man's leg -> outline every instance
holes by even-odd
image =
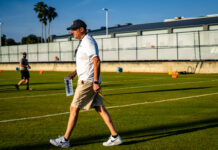
[[[99,107],[95,107],[96,111],[100,114],[103,119],[105,123],[108,127],[111,133],[111,135],[108,140],[109,141],[103,142],[103,146],[113,146],[122,144],[122,140],[121,138],[116,131],[111,118],[109,114],[104,106],[97,106]]]
[[[79,112],[80,109],[75,107],[70,106],[70,114],[68,122],[67,129],[64,136],[62,136],[56,139],[50,139],[50,143],[55,146],[65,148],[69,148],[70,146],[70,141],[69,139],[72,132],[76,124]]]
[[[18,83],[17,85],[18,87],[24,82],[26,78],[25,77],[25,73],[22,69],[21,71],[21,79]]]
[[[81,108],[78,108],[70,106],[70,114],[68,122],[67,129],[65,133],[64,137],[67,141],[69,139],[72,132],[77,122],[78,116],[80,109]]]
[[[25,89],[29,90],[29,79],[26,79],[27,88]]]
[[[114,126],[111,118],[109,114],[104,106],[99,106],[95,107],[95,109],[100,115],[109,129],[111,133],[112,136],[116,136],[117,134],[117,133]]]
[[[19,86],[26,80],[24,79],[23,79],[19,81],[17,85]]]
[[[19,90],[19,86],[26,80],[24,79],[23,79],[19,81],[18,84],[15,85],[16,89]]]
[[[27,87],[26,89],[29,90],[29,79],[30,77],[28,69],[27,71],[26,69],[25,76]]]

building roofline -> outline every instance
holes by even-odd
[[[118,27],[110,27],[108,28],[109,34],[124,33],[141,31],[145,31],[160,30],[171,28],[182,28],[195,27],[205,25],[218,25],[218,16],[214,15],[216,16],[205,17],[193,18],[189,18],[178,20],[162,22],[149,23],[128,25],[122,25]],[[105,29],[100,29],[102,28],[98,29],[97,29],[89,31],[88,33],[93,36],[96,35],[105,35]],[[67,34],[65,35],[55,36],[55,38],[64,38],[72,36],[71,34]]]

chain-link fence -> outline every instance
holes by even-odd
[[[98,43],[99,53],[101,61],[142,61],[175,60],[218,60],[218,30],[214,30],[212,31],[184,32],[185,33],[160,34],[151,35],[131,36],[126,37],[106,38],[96,38],[96,42]],[[37,44],[20,45],[12,46],[5,46],[1,47],[0,52],[0,62],[4,63],[11,62],[19,62],[22,56],[21,53],[27,51],[28,55],[29,62],[53,62],[58,57],[61,62],[75,61],[74,55],[74,51],[79,43],[76,39],[72,41],[60,42]]]

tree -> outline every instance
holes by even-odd
[[[42,16],[40,12],[41,10],[44,5],[44,3],[42,2],[38,2],[38,3],[33,6],[35,6],[34,9],[35,12],[38,13],[38,16],[37,16],[41,23]],[[41,43],[43,40],[43,23],[40,24],[42,24],[41,29]],[[26,40],[24,39],[23,39],[24,41]]]
[[[42,36],[43,38],[43,24],[44,26],[44,38],[45,42],[47,38],[46,35],[46,30],[47,20],[49,24],[48,25],[48,36],[50,36],[50,25],[51,21],[55,19],[57,17],[57,13],[55,12],[55,8],[51,7],[48,7],[46,3],[45,5],[45,3],[41,1],[42,2],[39,2],[34,5],[35,7],[34,6],[34,11],[39,15],[37,16],[39,20],[42,24],[41,33],[41,42],[43,41]]]
[[[29,44],[40,43],[40,37],[36,37],[38,36],[31,34],[26,37],[23,37],[21,41],[22,44]]]
[[[38,43],[42,42],[41,41],[41,37],[37,37],[37,38]],[[44,41],[45,40],[42,41],[43,43]]]
[[[45,3],[44,5],[44,2],[39,2],[35,4],[34,11],[39,15],[37,16],[39,20],[42,24],[41,31],[41,42],[43,42],[43,24],[44,26],[44,38],[46,41],[46,31],[47,19],[48,11],[48,7]]]
[[[1,38],[2,42],[2,46],[6,46],[15,45],[17,44],[15,40],[11,38],[7,39],[6,35],[3,34]]]
[[[21,44],[28,44],[27,41],[27,37],[23,37],[21,40]]]
[[[48,23],[49,21],[48,28],[48,39],[50,43],[50,27],[51,21],[55,19],[58,15],[55,11],[55,8],[51,7],[49,7],[48,10]]]
[[[17,44],[14,39],[10,38],[8,39],[6,39],[5,44],[6,46],[15,45]]]
[[[6,35],[3,34],[1,38],[1,42],[2,46],[5,46],[6,39]]]
[[[42,13],[41,11],[43,18],[42,16],[41,22],[43,23],[44,27],[44,40],[47,41],[47,36],[46,35],[47,31],[46,33],[46,28],[48,17],[47,19],[48,13],[47,5],[44,5],[46,6],[42,9]]]

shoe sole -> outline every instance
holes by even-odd
[[[120,145],[124,142],[120,142],[112,145],[104,145],[104,144],[103,142],[103,146],[115,146]]]
[[[50,140],[50,144],[52,144],[54,146],[58,147],[60,146],[56,145],[56,143],[52,140]]]
[[[57,144],[52,140],[50,140],[50,144],[52,144],[54,146],[64,148],[69,148],[71,146],[67,147],[55,145]]]

